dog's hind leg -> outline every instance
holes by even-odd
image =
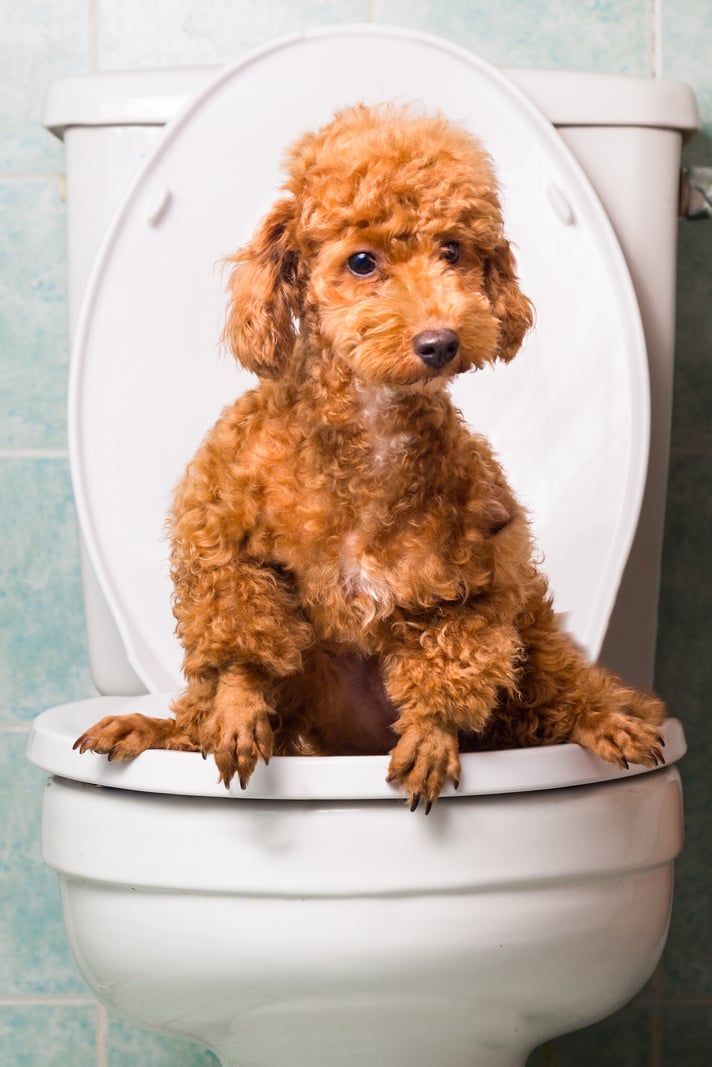
[[[591,665],[569,636],[561,630],[548,599],[531,603],[521,630],[525,652],[517,691],[501,702],[494,713],[486,739],[487,747],[575,742],[588,748],[602,758],[624,767],[632,763],[654,767],[664,762],[662,751],[663,740],[657,728],[664,718],[666,708],[658,698],[632,688],[597,665]]]

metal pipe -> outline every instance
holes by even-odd
[[[712,167],[700,166],[692,166],[681,171],[680,199],[679,217],[696,220],[712,218]]]

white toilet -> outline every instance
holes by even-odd
[[[673,864],[682,844],[682,800],[676,763],[686,751],[680,723],[665,723],[666,768],[624,772],[574,745],[464,755],[460,792],[447,789],[429,817],[409,813],[396,789],[385,782],[387,757],[278,758],[256,770],[246,793],[218,785],[214,764],[194,754],[152,751],[125,765],[71,751],[74,738],[102,715],[125,710],[168,715],[169,693],[181,687],[162,532],[172,486],[219,409],[249,384],[249,377],[217,351],[225,300],[221,261],[244,241],[276,193],[282,149],[301,131],[321,125],[340,105],[389,99],[418,100],[464,123],[486,143],[500,173],[508,232],[517,247],[523,288],[538,308],[537,328],[514,364],[459,380],[455,397],[469,420],[491,437],[518,492],[529,506],[558,605],[581,644],[639,685],[650,685],[665,487],[671,378],[677,185],[681,141],[698,126],[694,98],[684,85],[618,77],[495,70],[448,42],[382,27],[339,27],[281,40],[218,75],[200,70],[90,76],[57,82],[48,97],[46,123],[66,140],[72,356],[69,422],[73,476],[83,544],[90,651],[99,697],[45,712],[34,722],[28,757],[47,772],[42,854],[58,872],[68,936],[80,970],[98,997],[138,1024],[202,1042],[227,1065],[258,1067],[522,1067],[530,1050],[552,1036],[587,1025],[622,1006],[649,978],[664,947],[672,896]],[[144,155],[143,165],[106,230],[120,194]]]

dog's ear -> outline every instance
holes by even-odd
[[[263,377],[277,377],[291,353],[297,334],[295,319],[299,314],[299,293],[297,279],[298,255],[290,246],[289,233],[294,220],[295,200],[286,198],[277,202],[258,226],[249,243],[227,261],[234,264],[230,280],[230,300],[224,338],[236,359],[247,369]]]
[[[515,268],[515,262],[509,243],[503,239],[491,254],[486,265],[485,276],[485,287],[495,316],[499,321],[499,335],[496,356],[504,362],[509,361],[517,354],[526,333],[533,325],[533,307],[530,301],[520,290]]]

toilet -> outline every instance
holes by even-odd
[[[299,132],[322,125],[339,106],[408,99],[460,121],[484,141],[499,172],[508,234],[516,247],[522,286],[537,307],[537,326],[512,365],[460,377],[452,391],[470,424],[490,437],[531,517],[559,610],[582,647],[639,686],[651,685],[671,399],[676,213],[680,147],[699,125],[694,99],[687,86],[635,78],[495,69],[451,43],[410,31],[360,25],[324,29],[281,39],[219,72],[200,69],[95,75],[60,80],[50,88],[44,123],[65,141],[72,355],[68,420],[95,697],[46,711],[33,722],[27,758],[46,771],[42,840],[44,861],[57,871],[68,938],[79,969],[98,998],[138,1025],[197,1042],[213,1050],[225,1067],[431,1067],[520,1067],[541,1042],[599,1020],[625,1004],[647,982],[664,948],[672,899],[674,861],[682,846],[682,797],[677,763],[685,753],[684,731],[675,717],[664,723],[666,766],[623,770],[574,745],[464,754],[458,793],[448,786],[428,817],[410,813],[396,787],[385,782],[388,757],[281,757],[257,768],[246,791],[218,783],[215,765],[193,753],[150,751],[123,765],[71,750],[75,738],[104,714],[169,715],[170,694],[181,688],[180,653],[173,631],[163,526],[173,486],[220,409],[252,383],[218,348],[226,301],[223,260],[244,242],[277,193],[282,152]]]

